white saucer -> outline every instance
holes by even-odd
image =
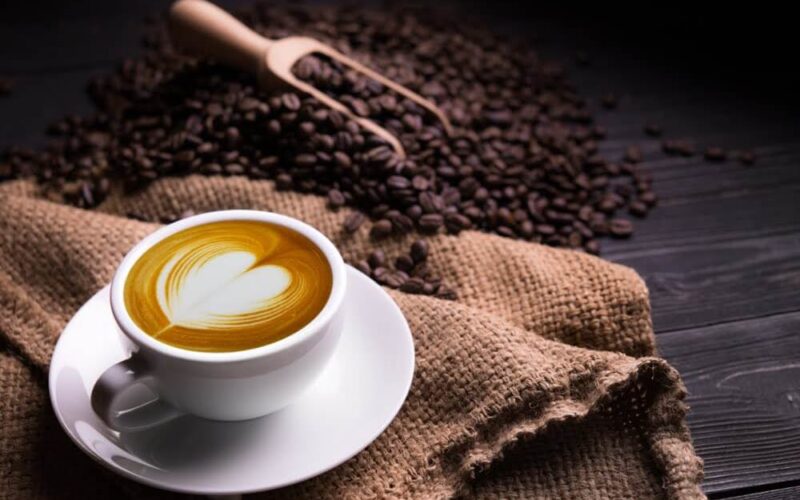
[[[348,268],[347,315],[345,330],[332,360],[318,380],[297,402],[274,414],[244,422],[226,423],[185,416],[150,430],[120,433],[109,428],[94,414],[89,402],[91,388],[102,372],[113,364],[126,358],[131,346],[118,330],[110,310],[108,286],[101,290],[83,306],[67,325],[56,346],[49,370],[49,386],[52,405],[62,426],[75,443],[95,460],[128,478],[153,486],[179,492],[212,495],[237,494],[278,488],[316,476],[348,460],[377,438],[399,411],[409,391],[414,369],[414,347],[408,324],[397,306],[384,290],[354,268]]]

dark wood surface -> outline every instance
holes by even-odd
[[[610,131],[601,148],[608,157],[619,158],[627,145],[637,144],[645,151],[646,167],[653,173],[661,204],[646,220],[636,221],[637,231],[631,240],[605,242],[604,257],[634,267],[649,284],[660,351],[682,374],[690,393],[690,424],[697,450],[706,463],[705,491],[711,496],[769,500],[800,497],[800,272],[800,106],[782,93],[789,82],[771,65],[756,77],[769,85],[752,85],[723,58],[719,65],[683,60],[691,40],[673,49],[638,47],[619,33],[619,24],[604,31],[603,24],[551,15],[534,18],[516,15],[508,6],[471,5],[472,11],[499,30],[522,36],[540,35],[544,53],[570,61],[577,48],[588,49],[593,63],[588,68],[568,68],[580,91],[594,102],[607,91],[621,96],[619,110],[597,112],[599,122]],[[67,113],[91,109],[82,89],[88,77],[136,53],[143,15],[162,10],[167,2],[151,0],[144,2],[101,2],[53,3],[53,14],[43,19],[35,2],[0,6],[0,74],[16,79],[14,94],[0,100],[0,146],[13,144],[40,145],[46,123]],[[659,143],[644,136],[642,126],[648,122],[659,123],[670,137],[692,137],[699,146],[718,145],[728,148],[753,148],[759,163],[749,168],[732,161],[713,165],[698,158],[666,158],[659,151]],[[662,23],[656,35],[677,30],[669,22]]]

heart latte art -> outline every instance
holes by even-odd
[[[324,254],[307,238],[283,226],[251,221],[224,221],[193,227],[168,237],[146,251],[133,266],[126,281],[124,294],[126,307],[134,322],[147,333],[165,343],[191,350],[220,352],[253,348],[279,340],[297,331],[313,319],[325,305],[332,287],[332,272]]]

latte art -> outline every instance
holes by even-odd
[[[332,275],[330,267],[322,252],[307,238],[283,226],[251,221],[225,221],[193,227],[166,238],[145,252],[132,268],[125,285],[125,303],[131,317],[142,330],[161,341],[182,348],[204,351],[231,351],[256,347],[279,340],[299,330],[321,311],[331,291]]]

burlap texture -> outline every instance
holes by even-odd
[[[685,423],[684,388],[676,372],[656,356],[646,286],[632,270],[584,254],[520,242],[475,232],[431,238],[431,264],[460,294],[456,302],[390,291],[409,321],[416,343],[417,365],[410,396],[394,423],[364,452],[327,474],[280,491],[262,495],[266,498],[674,498],[701,498],[702,463],[694,453]],[[268,181],[193,177],[161,180],[135,195],[110,197],[96,212],[79,210],[37,198],[35,185],[21,180],[0,186],[0,494],[12,498],[144,498],[173,496],[114,476],[84,456],[59,429],[46,396],[46,370],[56,339],[71,315],[110,279],[126,250],[158,226],[118,216],[129,212],[151,217],[176,215],[185,210],[248,208],[276,211],[307,221],[329,236],[350,261],[368,253],[367,229],[348,237],[339,228],[348,211],[329,212],[320,198],[276,191]],[[409,240],[395,239],[382,245],[390,256],[408,248]]]

